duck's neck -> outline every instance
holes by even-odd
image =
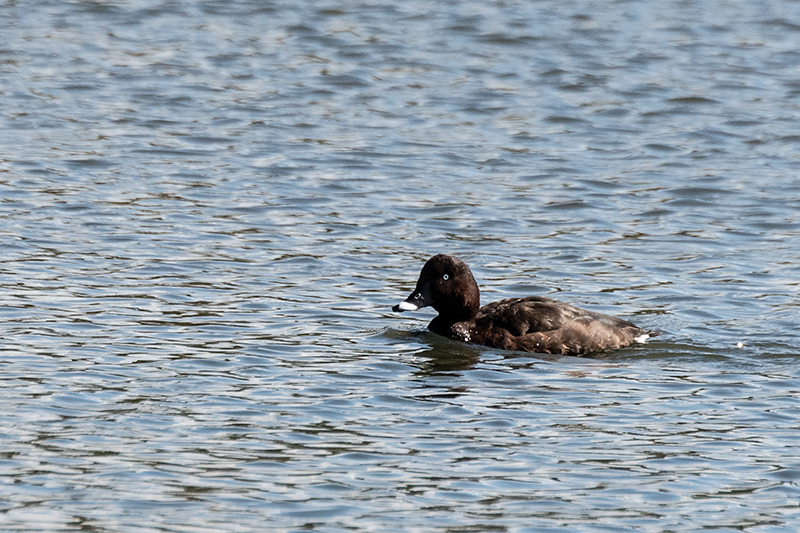
[[[469,342],[473,340],[475,329],[475,324],[473,320],[474,316],[464,320],[455,320],[442,315],[439,315],[432,320],[428,326],[428,330],[443,336],[462,341]]]
[[[451,320],[445,319],[442,315],[438,315],[429,323],[428,328],[429,330],[440,335],[450,337],[452,333],[452,327],[456,322]]]
[[[472,322],[477,314],[479,307],[479,300],[476,298],[474,302],[468,303],[455,309],[448,309],[440,312],[430,323],[428,327],[429,330],[439,334],[452,337],[453,325],[461,323],[468,323]]]

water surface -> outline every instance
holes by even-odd
[[[132,2],[4,3],[0,6],[0,417],[0,528],[4,531],[502,531],[783,532],[800,525],[798,273],[800,242],[799,135],[800,4],[793,2],[440,2],[368,3]],[[431,312],[392,314],[389,307],[410,293],[424,259],[438,252],[456,253],[471,265],[487,301],[536,293],[623,317],[664,334],[649,344],[589,359],[544,357],[458,344],[425,332]]]

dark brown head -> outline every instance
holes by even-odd
[[[439,254],[429,259],[422,269],[414,292],[404,301],[392,308],[394,312],[411,311],[430,305],[439,313],[441,319],[449,323],[468,321],[474,318],[480,306],[480,298],[478,286],[468,266],[458,258],[449,255]]]

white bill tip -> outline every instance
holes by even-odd
[[[414,311],[418,309],[419,308],[415,305],[406,301],[401,301],[397,306],[398,309],[404,311]]]

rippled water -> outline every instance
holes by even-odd
[[[0,531],[645,531],[794,532],[800,524],[800,446],[798,264],[800,257],[800,2],[397,2],[3,2],[0,6],[0,415]],[[388,308],[408,294],[426,257],[439,252],[457,253],[471,265],[488,300],[538,293],[633,320],[664,335],[650,344],[591,359],[542,357],[458,344],[423,331],[432,313],[393,315]]]

